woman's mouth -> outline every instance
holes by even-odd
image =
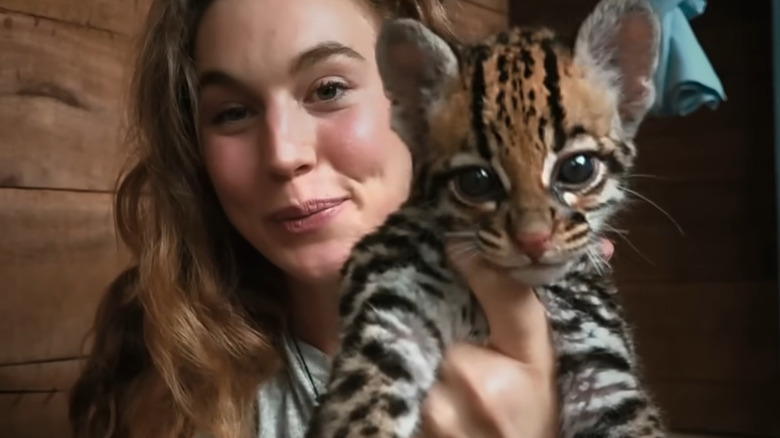
[[[348,198],[342,197],[340,198],[334,198],[312,199],[299,204],[294,204],[278,210],[271,215],[271,220],[279,224],[287,231],[291,233],[301,233],[315,231],[324,227],[330,223],[332,219],[336,217],[341,210]]]

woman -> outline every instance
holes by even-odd
[[[413,16],[440,32],[449,32],[442,5],[431,0],[154,0],[134,80],[135,163],[119,184],[115,206],[119,234],[132,251],[136,265],[114,281],[97,314],[93,352],[72,394],[70,415],[77,437],[189,437],[202,433],[217,437],[300,437],[315,397],[324,383],[329,356],[337,347],[338,271],[354,241],[381,223],[407,196],[411,164],[409,152],[389,127],[389,108],[374,61],[373,47],[379,23],[383,17]],[[497,276],[488,266],[461,266],[486,310],[493,330],[490,348],[459,344],[447,357],[440,381],[426,401],[422,437],[554,436],[556,431],[554,363],[543,310],[529,289]],[[510,293],[485,293],[498,289],[514,290]]]

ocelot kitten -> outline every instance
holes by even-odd
[[[341,349],[334,358],[329,383],[314,414],[307,438],[382,437],[410,437],[418,430],[422,401],[435,381],[444,352],[456,340],[484,342],[488,334],[485,315],[462,277],[451,267],[447,251],[467,253],[465,257],[481,257],[533,287],[547,309],[556,347],[561,408],[560,437],[662,437],[664,433],[658,409],[643,387],[631,336],[616,299],[608,267],[598,256],[598,238],[607,220],[623,203],[625,178],[636,156],[634,137],[654,98],[652,79],[657,63],[660,27],[652,7],[644,0],[603,0],[582,23],[573,46],[568,46],[547,29],[515,28],[468,46],[443,40],[418,22],[406,19],[390,21],[381,28],[376,50],[381,77],[393,105],[392,126],[411,149],[415,168],[410,198],[379,229],[363,238],[355,247],[343,270]]]

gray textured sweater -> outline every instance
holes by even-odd
[[[259,438],[298,438],[302,437],[313,410],[315,398],[315,393],[312,387],[312,379],[321,395],[326,384],[330,367],[330,358],[323,352],[301,341],[297,343],[300,350],[300,357],[292,337],[285,336],[285,355],[289,366],[285,368],[259,389],[258,407],[259,411]],[[306,366],[311,376],[311,381],[306,371]]]

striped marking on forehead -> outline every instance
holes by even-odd
[[[493,42],[472,48],[469,58],[472,124],[477,151],[487,161],[497,152],[493,149],[520,137],[538,139],[537,147],[549,147],[558,152],[566,142],[566,112],[563,101],[561,64],[567,62],[561,59],[557,45],[551,33],[544,31],[534,32],[525,30],[498,35]]]
[[[488,59],[490,55],[490,48],[486,46],[480,46],[475,48],[473,72],[471,80],[472,100],[471,110],[472,114],[472,125],[475,136],[477,149],[481,157],[490,162],[492,155],[488,142],[485,122],[485,101],[487,92],[487,88],[485,78],[485,63]]]
[[[548,39],[542,42],[540,45],[544,54],[544,68],[545,74],[544,85],[548,92],[547,103],[554,133],[553,151],[558,151],[564,146],[566,139],[566,135],[564,129],[564,124],[565,112],[562,99],[560,83],[561,79],[559,67],[558,57],[553,47],[552,41]]]

